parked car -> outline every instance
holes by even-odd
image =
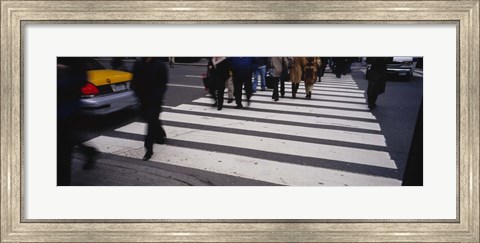
[[[67,65],[76,65],[84,68],[87,72],[87,82],[81,89],[80,110],[82,114],[93,115],[104,115],[132,107],[138,105],[138,101],[130,85],[133,75],[129,72],[107,69],[98,62],[92,58],[84,57],[57,57],[57,63]]]
[[[413,75],[415,68],[416,67],[418,58],[414,57],[392,57],[391,56],[390,61],[387,65],[387,75],[390,77],[402,78],[403,80],[408,81]],[[371,65],[367,63],[366,77],[368,77]]]
[[[402,78],[407,81],[413,76],[413,73],[416,66],[417,60],[417,58],[411,57],[393,57],[393,59],[391,63],[387,64],[387,74],[389,75],[396,76],[400,78]]]

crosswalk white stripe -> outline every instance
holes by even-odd
[[[284,98],[278,100],[277,103],[282,104],[304,105],[323,106],[327,107],[344,108],[354,109],[365,110],[369,110],[367,105],[365,104],[355,104],[339,102],[334,102],[317,100],[295,99],[287,98],[282,99]],[[255,95],[251,97],[252,102],[259,101],[272,101],[271,97],[263,96],[259,95]]]
[[[386,147],[385,139],[383,135],[366,133],[354,132],[330,129],[326,129],[289,125],[251,121],[204,116],[205,115],[195,115],[167,112],[163,112],[160,116],[163,121],[181,122],[190,124],[203,125],[241,130],[254,131],[260,131],[270,133],[294,136],[301,137],[321,139],[337,141],[348,142]]]
[[[353,86],[339,85],[323,84],[319,83],[321,84],[315,84],[315,86],[325,87],[338,88],[342,88],[346,90],[353,90],[351,89],[356,90],[360,88],[357,86]]]
[[[220,111],[213,107],[209,107],[194,105],[182,104],[182,105],[175,107],[174,110],[179,110],[214,114],[218,114],[235,116],[253,118],[274,120],[310,124],[333,126],[337,126],[351,128],[363,129],[377,131],[381,131],[379,124],[375,122],[355,121],[343,119],[331,118],[308,116],[290,114],[286,114],[260,111],[254,111],[246,109],[224,109]]]
[[[314,99],[318,99],[334,101],[352,102],[356,103],[365,104],[366,100],[363,98],[342,97],[335,96],[319,95],[318,94],[318,97],[316,92],[314,92],[312,98]],[[257,91],[254,95],[254,96],[258,95],[267,96],[271,97],[272,93],[272,91]],[[305,96],[305,92],[299,90],[299,92],[297,92],[297,96],[301,99],[301,95]],[[285,91],[286,96],[291,97],[291,91]],[[243,93],[243,97],[245,96]]]
[[[296,106],[284,105],[273,102],[271,104],[265,103],[258,103],[252,102],[249,108],[264,109],[275,111],[284,111],[297,113],[327,115],[338,116],[350,118],[355,118],[370,119],[375,120],[375,117],[370,112],[364,111],[349,111],[332,108],[321,108],[302,106]],[[212,104],[212,99],[204,97],[192,101],[195,103],[208,104]],[[223,104],[226,106],[233,106],[233,102],[232,104]]]
[[[243,148],[274,153],[292,155],[296,155],[318,159],[322,159],[346,162],[364,165],[376,166],[386,168],[396,169],[396,165],[387,152],[329,145],[276,139],[250,135],[234,134],[196,129],[167,126],[163,126],[169,138],[178,140],[208,144],[228,146],[239,148]],[[144,134],[145,130],[145,124],[136,122],[114,130],[127,133],[140,134]]]
[[[358,94],[354,93],[350,93],[336,92],[329,91],[315,90],[315,94],[322,95],[329,95],[340,96],[348,98],[362,98],[364,97],[364,93],[363,92]],[[302,93],[305,94],[305,90],[299,88],[297,92],[297,93],[302,94]],[[286,89],[286,93],[292,91],[287,91]],[[271,91],[270,92],[271,94]]]
[[[347,91],[356,90],[360,90],[358,86],[356,85],[342,85],[330,84],[318,83],[318,82],[314,84],[314,88],[336,88],[341,89]],[[300,87],[303,88],[306,86],[302,84],[298,86]],[[290,85],[289,85],[290,87],[292,86]]]
[[[336,88],[324,87],[315,85],[313,89],[315,91],[333,91],[338,92],[355,93],[359,93],[364,94],[365,91],[363,90],[356,90],[348,89]],[[300,88],[305,88],[301,86]]]
[[[194,88],[204,89],[206,87],[194,85],[190,85],[174,84],[167,84],[167,86],[181,87]]]
[[[183,148],[165,145],[156,145],[154,148],[154,153],[150,161],[208,171],[221,174],[262,181],[283,185],[302,186],[376,186],[380,185],[389,186],[399,186],[401,181],[394,179],[358,174],[335,170],[293,164],[283,163],[267,160],[216,152],[203,151],[195,149]],[[143,142],[124,139],[101,136],[87,142],[94,146],[102,152],[133,158],[141,158],[144,152],[143,147]]]
[[[356,85],[358,84],[354,81],[335,80],[329,80],[321,79],[323,80],[319,83],[331,84],[348,85]]]

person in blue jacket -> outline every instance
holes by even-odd
[[[248,105],[250,105],[250,99],[252,95],[252,74],[258,67],[254,57],[231,57],[230,60],[231,70],[233,75],[234,91],[234,95],[236,103],[235,109],[239,109],[244,108],[241,101],[242,95],[242,86],[244,86],[246,94]]]

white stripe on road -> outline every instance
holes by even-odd
[[[223,153],[206,151],[163,145],[154,145],[154,153],[150,161],[202,170],[222,174],[283,185],[304,186],[401,186],[401,181],[393,179],[352,173],[328,169],[284,163],[268,160],[254,158]],[[87,142],[94,146],[102,152],[133,158],[142,158],[144,151],[143,146],[143,142],[125,139],[100,136]]]
[[[322,95],[319,95],[315,92],[313,92],[312,97],[313,99],[330,100],[330,101],[351,102],[363,104],[367,103],[366,102],[365,98],[360,98],[342,97]],[[257,91],[254,95],[254,96],[258,95],[271,97],[272,93],[272,91]],[[303,91],[298,90],[300,91],[297,92],[297,97],[299,97],[299,99],[303,99],[302,95],[304,96],[306,93]],[[288,98],[291,97],[291,91],[286,91],[285,93]]]
[[[325,87],[336,88],[342,88],[346,90],[358,90],[359,88],[358,86],[354,86],[340,85],[324,84],[320,83],[316,83],[315,86]]]
[[[181,87],[194,88],[198,88],[203,89],[206,87],[202,86],[190,85],[174,84],[167,84],[168,86]]]
[[[355,118],[370,119],[375,120],[375,117],[370,112],[366,111],[349,111],[337,109],[329,108],[319,108],[302,106],[298,106],[284,105],[276,103],[272,101],[271,104],[251,102],[250,108],[271,110],[272,111],[283,111],[297,113],[310,114],[327,115],[344,117],[351,118]],[[212,104],[212,99],[204,97],[192,101],[195,103],[208,104]],[[233,102],[232,104],[224,104],[224,106],[233,106]]]
[[[355,93],[359,93],[364,94],[365,91],[363,90],[344,89],[340,88],[335,88],[325,87],[318,85],[315,84],[313,90],[316,91],[335,91],[340,92]],[[304,86],[300,86],[300,88],[304,88]]]
[[[162,112],[160,116],[163,121],[181,122],[184,123],[227,128],[239,130],[256,131],[301,137],[321,139],[337,141],[348,142],[386,147],[385,139],[383,135],[356,132],[352,132],[339,130],[315,128],[299,126],[251,121],[247,121],[238,119],[231,119],[205,116],[166,112]]]
[[[326,106],[324,107],[346,108],[350,109],[369,110],[367,105],[365,104],[355,104],[339,102],[333,102],[317,100],[296,99],[292,99],[288,97],[286,98],[280,98],[276,103],[282,104],[303,105]],[[270,97],[259,95],[255,95],[251,97],[252,102],[253,101],[272,101],[272,98]]]
[[[361,91],[357,93],[351,93],[353,92],[347,93],[331,91],[328,91],[322,90],[322,88],[317,87],[316,89],[314,85],[314,92],[321,95],[333,95],[349,97],[364,97],[364,91]],[[303,90],[305,90],[304,86],[300,86],[298,90],[298,93],[302,92],[306,92]],[[287,89],[286,91],[288,92]]]
[[[202,78],[205,76],[199,75],[185,75],[185,77],[198,78]]]
[[[169,138],[185,141],[241,148],[273,153],[291,155],[296,155],[318,159],[332,160],[336,161],[381,167],[385,168],[396,169],[396,165],[387,152],[337,146],[277,139],[257,136],[234,134],[196,129],[167,126],[163,126]],[[144,123],[135,122],[115,130],[121,132],[137,134],[144,134],[146,127]]]
[[[184,104],[174,108],[174,110],[180,110],[213,114],[218,114],[252,118],[276,120],[281,121],[293,122],[309,124],[332,126],[337,126],[351,128],[364,129],[377,131],[381,131],[379,124],[375,122],[355,121],[343,119],[331,118],[308,116],[289,114],[285,114],[269,112],[259,111],[254,111],[246,109],[224,109],[220,111],[213,107],[209,107],[193,105]]]

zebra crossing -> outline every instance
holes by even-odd
[[[296,99],[291,98],[290,86],[287,82],[285,97],[276,102],[271,99],[272,91],[257,91],[252,97],[251,105],[246,109],[233,109],[235,103],[224,103],[224,109],[220,111],[211,106],[212,100],[207,96],[196,99],[189,103],[166,109],[160,114],[168,139],[167,144],[154,146],[154,154],[150,161],[160,163],[184,167],[281,185],[300,186],[397,186],[402,184],[396,176],[396,165],[387,152],[385,138],[376,119],[368,109],[364,96],[364,91],[359,89],[355,81],[348,75],[339,79],[328,73],[315,85],[311,101],[302,98],[305,94],[303,83],[299,88]],[[144,151],[142,140],[109,134],[94,138],[86,142],[104,153],[136,159],[142,158]],[[125,134],[138,137],[144,135],[146,124],[141,122],[133,122],[115,130],[114,134]]]

